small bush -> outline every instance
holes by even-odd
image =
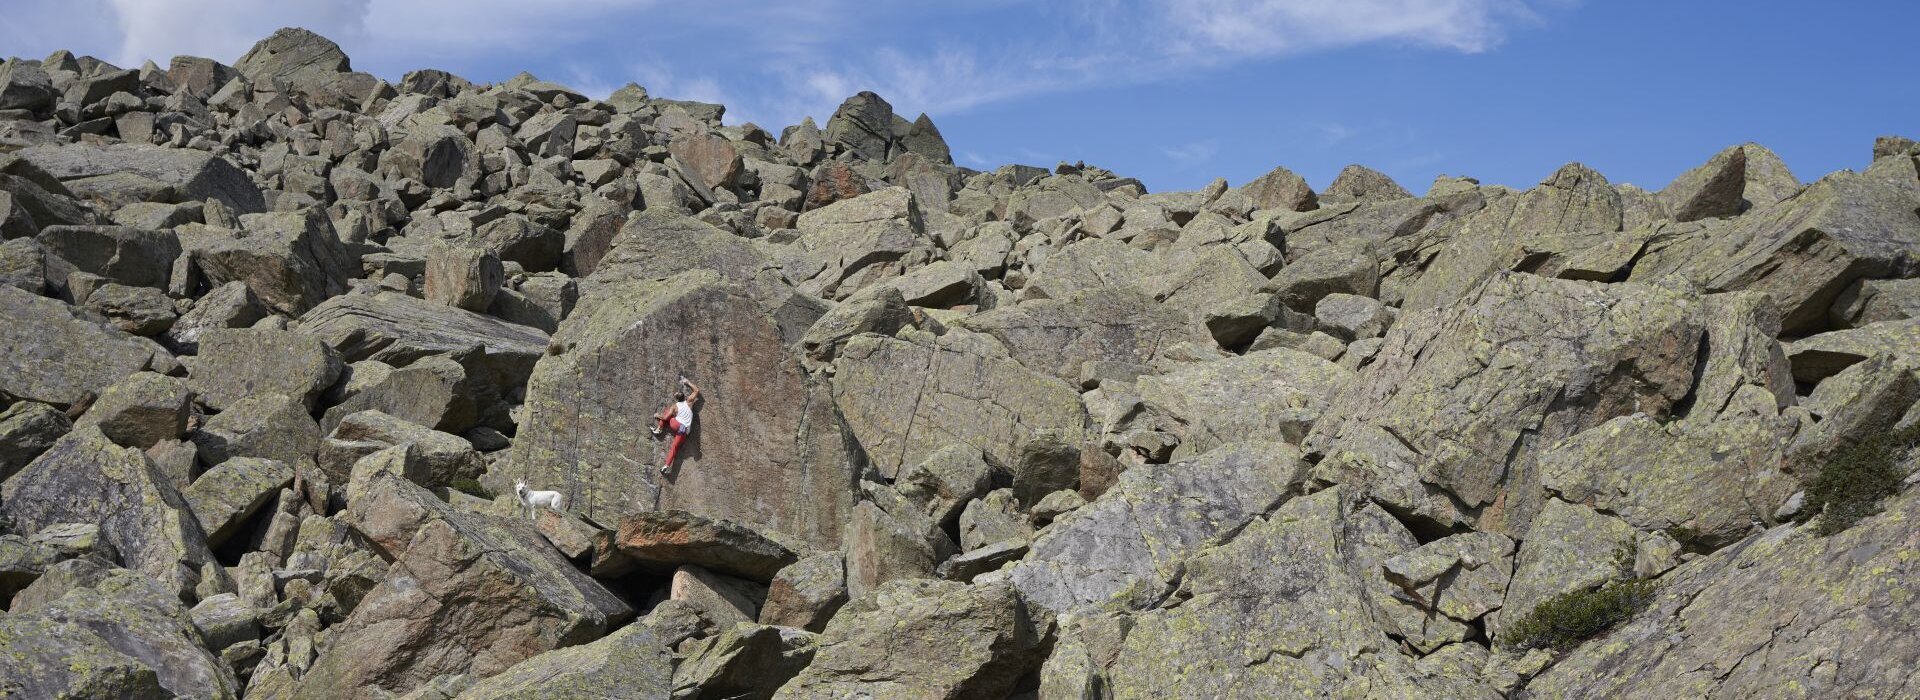
[[[1860,520],[1878,512],[1880,500],[1897,492],[1904,477],[1898,462],[1920,442],[1920,424],[1901,431],[1877,431],[1840,451],[1827,461],[1806,485],[1806,501],[1802,512],[1809,516],[1820,515],[1814,530],[1823,537],[1843,531]]]
[[[1636,580],[1613,584],[1594,591],[1575,591],[1554,596],[1536,607],[1507,628],[1502,640],[1504,646],[1514,649],[1540,648],[1561,650],[1633,616],[1652,602],[1657,585],[1651,580]]]
[[[459,478],[452,481],[449,485],[452,489],[486,500],[492,500],[495,496],[490,490],[473,478]]]

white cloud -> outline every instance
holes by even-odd
[[[358,67],[391,78],[417,67],[517,69],[538,57],[549,75],[589,94],[604,95],[631,79],[659,96],[727,103],[732,121],[753,121],[774,129],[809,115],[824,120],[846,96],[863,89],[881,93],[906,116],[923,111],[939,116],[1034,94],[1169,80],[1239,62],[1373,43],[1475,53],[1498,45],[1511,24],[1533,20],[1529,2],[1558,7],[1576,0],[988,0],[935,4],[906,0],[710,0],[698,4],[660,0],[83,0],[12,0],[11,21],[0,35],[16,46],[37,47],[50,41],[131,65],[185,53],[234,61],[255,41],[281,26],[306,26],[342,44]]]

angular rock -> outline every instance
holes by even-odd
[[[542,331],[396,293],[384,292],[373,294],[353,294],[334,297],[300,317],[296,330],[319,338],[339,352],[345,361],[377,360],[396,367],[404,367],[421,358],[436,355],[451,356],[469,369],[469,377],[482,380],[482,384],[504,392],[524,386],[536,363],[547,349],[549,336]]]
[[[1136,289],[1124,287],[1081,291],[1061,298],[1026,301],[962,319],[953,325],[992,336],[1015,358],[1030,369],[1068,381],[1079,382],[1082,367],[1089,362],[1117,362],[1135,365],[1156,365],[1172,347],[1183,342],[1196,343],[1208,342],[1179,312],[1166,308]]]
[[[284,463],[256,458],[232,458],[200,475],[182,494],[206,534],[208,546],[219,547],[238,532],[241,527],[271,499],[293,483],[294,470]]]
[[[66,407],[100,392],[135,372],[174,366],[171,357],[150,341],[140,339],[100,322],[56,300],[37,296],[13,287],[0,285],[0,317],[9,321],[0,325],[0,394]]]
[[[499,259],[490,252],[483,249],[434,246],[429,249],[424,286],[424,296],[429,301],[476,312],[485,312],[505,282],[505,272]]]
[[[763,583],[772,580],[777,573],[800,559],[795,552],[749,527],[732,521],[710,519],[680,510],[635,513],[623,519],[612,539],[613,554],[644,565],[669,568],[684,565],[694,565],[719,573]],[[595,566],[596,575],[618,575],[620,569]]]
[[[137,336],[155,336],[169,329],[177,318],[174,302],[160,290],[148,287],[132,287],[108,282],[87,295],[84,307],[106,319],[114,327]]]
[[[1704,164],[1683,174],[1659,193],[1659,201],[1675,222],[1688,222],[1710,217],[1721,217],[1737,215],[1741,212],[1744,200],[1742,196],[1746,177],[1746,151],[1739,145],[1722,151]]]
[[[1043,632],[1017,591],[1004,584],[971,587],[950,582],[914,581],[894,583],[845,609],[820,636],[812,663],[773,696],[782,700],[844,697],[850,693],[868,693],[876,696],[938,698],[1002,697],[1010,693],[1029,666],[1037,666]]]
[[[1033,536],[1033,530],[1009,488],[994,489],[984,496],[969,503],[962,512],[959,521],[960,544],[964,550],[969,551],[998,542],[1010,540],[1027,540]]]
[[[934,242],[926,235],[921,210],[906,187],[891,187],[803,213],[796,226],[801,235],[784,250],[774,252],[788,278],[794,280],[798,289],[827,298],[844,299],[865,286],[898,277],[910,269],[934,259]]]
[[[739,623],[724,628],[719,636],[698,643],[674,672],[674,697],[766,699],[808,665],[815,651],[815,635],[808,632],[750,623]]]
[[[1013,494],[1016,499],[1030,508],[1045,496],[1059,490],[1077,488],[1081,459],[1079,446],[1066,440],[1058,433],[1046,431],[1037,433],[1021,447],[1018,460],[1014,465],[1012,482]]]
[[[574,568],[524,521],[450,513],[421,526],[381,583],[373,588],[346,619],[328,630],[328,644],[300,682],[298,697],[360,698],[407,690],[442,674],[464,673],[482,677],[496,675],[539,653],[597,638],[632,615],[631,610],[599,584]],[[471,591],[491,591],[489,595],[472,595]]]
[[[673,572],[669,586],[669,599],[685,603],[700,611],[702,616],[723,628],[739,623],[751,623],[757,615],[760,602],[765,596],[765,590],[747,581],[710,572],[701,567],[688,565],[679,567]]]
[[[178,439],[186,430],[194,396],[188,389],[185,380],[142,371],[132,375],[108,388],[75,424],[76,428],[96,427],[109,439],[118,444],[144,450],[164,441]]]
[[[1362,202],[1412,198],[1411,194],[1385,174],[1356,164],[1350,164],[1344,168],[1320,195],[1320,199],[1328,203]]]
[[[1175,424],[1181,439],[1180,455],[1199,454],[1244,436],[1261,436],[1299,443],[1335,398],[1355,379],[1350,372],[1321,358],[1293,350],[1274,349],[1216,362],[1196,363],[1167,374],[1141,377],[1139,384],[1140,400]]]
[[[757,620],[761,624],[799,628],[812,632],[820,632],[848,600],[844,557],[836,552],[827,552],[803,558],[781,569],[772,579]]]
[[[116,178],[139,192],[133,201],[158,201],[163,197],[177,201],[216,200],[238,215],[266,211],[262,193],[245,172],[226,160],[198,150],[137,144],[116,144],[104,146],[70,144],[59,146],[38,146],[19,151],[18,155],[78,192],[86,192],[89,183]],[[43,225],[59,222],[42,221]]]
[[[482,394],[469,381],[466,368],[449,357],[430,356],[398,369],[387,369],[384,363],[367,359],[352,367],[385,370],[367,372],[365,377],[355,371],[347,382],[354,393],[327,410],[320,426],[322,431],[330,433],[347,416],[366,410],[376,410],[399,419],[449,433],[462,433],[475,426],[484,411],[478,404]]]
[[[420,461],[420,473],[416,475],[419,484],[429,487],[445,486],[464,478],[475,478],[485,471],[485,462],[469,442],[457,436],[427,428],[375,410],[367,410],[345,416],[327,436],[321,445],[320,466],[328,475],[339,479],[348,476],[354,465],[363,456],[398,445],[412,445]]]
[[[1274,209],[1286,211],[1308,211],[1318,207],[1318,198],[1304,178],[1283,167],[1277,167],[1270,172],[1243,185],[1239,190],[1252,200],[1255,208],[1261,210]]]
[[[170,272],[181,253],[180,240],[170,231],[141,229],[122,226],[47,226],[34,238],[50,256],[45,270],[57,287],[64,287],[59,282],[76,270],[96,274],[126,286],[164,288],[168,285]]]
[[[825,141],[869,161],[881,162],[888,159],[894,137],[892,132],[895,116],[890,104],[874,92],[862,91],[844,101],[828,121],[824,133]]]
[[[1035,604],[1060,614],[1117,600],[1129,608],[1147,608],[1164,598],[1191,556],[1217,536],[1234,531],[1284,500],[1289,488],[1304,478],[1306,467],[1297,448],[1272,441],[1229,444],[1186,462],[1164,465],[1141,465],[1126,471],[1117,484],[1093,502],[1060,518],[1037,538],[1029,555],[1012,569],[1010,580]]]
[[[45,404],[29,401],[21,401],[0,412],[0,483],[4,481],[33,461],[72,429],[72,423],[65,414]]]
[[[235,457],[251,457],[275,461],[288,465],[310,464],[316,457],[322,435],[300,400],[281,394],[258,394],[241,399],[227,406],[225,410],[207,420],[191,437],[200,457],[209,465],[218,465]]]
[[[1519,537],[1539,505],[1537,459],[1546,446],[1615,417],[1641,412],[1660,418],[1672,411],[1691,393],[1704,328],[1698,301],[1670,290],[1634,285],[1599,285],[1510,273],[1493,278],[1450,307],[1403,315],[1370,365],[1329,404],[1304,445],[1327,456],[1315,468],[1315,477],[1365,490],[1399,514],[1445,525],[1477,521],[1478,529]]]
[[[350,60],[338,45],[322,36],[301,28],[280,28],[268,37],[256,43],[234,64],[234,69],[255,83],[270,83],[277,80],[291,82],[313,77],[324,77],[351,70]]]
[[[1347,342],[1382,336],[1393,322],[1395,314],[1391,309],[1375,299],[1359,296],[1335,293],[1322,298],[1314,307],[1317,328]]]
[[[671,643],[648,625],[636,622],[590,643],[545,652],[515,665],[496,675],[479,680],[458,696],[475,700],[529,700],[552,697],[587,697],[614,700],[639,700],[670,697],[673,689],[674,665]]]
[[[1019,448],[1039,430],[1052,429],[1075,436],[1085,429],[1086,416],[1077,394],[1063,381],[1029,371],[978,336],[970,338],[951,332],[944,336],[905,331],[895,338],[866,335],[854,338],[842,350],[833,384],[835,402],[853,434],[884,478],[896,474],[902,465],[920,462],[935,451],[953,443],[969,443],[1000,464],[1013,464]]]
[[[897,475],[894,487],[906,500],[920,505],[927,517],[943,526],[954,522],[969,501],[984,495],[992,488],[993,471],[977,448],[956,444],[935,451],[921,462],[904,467]]]
[[[202,336],[198,355],[188,383],[203,404],[220,410],[247,397],[262,394],[280,394],[301,400],[304,406],[312,406],[321,393],[333,385],[340,375],[344,366],[339,354],[316,338],[295,332],[260,329],[211,330]],[[262,363],[262,358],[274,358],[271,364]]]
[[[1920,320],[1909,319],[1871,324],[1858,328],[1821,333],[1787,344],[1785,350],[1795,380],[1804,383],[1814,383],[1836,374],[1844,369],[1878,354],[1887,354],[1912,360],[1920,360]]]
[[[139,450],[115,446],[96,428],[83,428],[67,435],[0,487],[0,514],[8,518],[17,532],[33,533],[57,523],[96,523],[124,565],[153,579],[175,596],[190,597],[201,582],[201,567],[215,561],[206,538],[185,499]]]
[[[844,452],[825,389],[803,373],[796,357],[787,354],[779,326],[744,289],[727,283],[712,272],[691,272],[665,280],[627,279],[593,290],[554,338],[564,351],[541,362],[527,388],[527,411],[505,473],[534,485],[564,485],[571,509],[588,517],[610,521],[637,510],[680,510],[784,533],[821,548],[837,546],[842,522],[851,506],[854,471]],[[669,392],[679,376],[687,376],[704,390],[693,429],[670,476],[659,473],[667,443],[647,439],[651,416],[670,401]],[[601,275],[618,269],[604,261]]]
[[[196,300],[193,308],[180,316],[169,328],[162,340],[180,353],[197,353],[200,337],[210,330],[248,328],[272,313],[244,281],[233,281],[219,286]]]
[[[37,639],[43,634],[66,645],[49,644],[45,651],[30,654],[42,660],[81,651],[62,660],[65,670],[26,667],[26,674],[95,682],[120,674],[121,678],[110,686],[133,690],[141,698],[145,683],[138,669],[149,669],[160,689],[144,697],[175,697],[236,698],[241,687],[229,669],[203,645],[188,612],[168,589],[131,571],[117,569],[106,572],[101,578],[29,610],[16,609],[2,624],[23,624],[26,638]],[[76,639],[75,630],[85,630],[117,653],[111,654]],[[94,663],[103,663],[106,669],[88,668]]]
[[[297,315],[346,290],[348,280],[358,277],[359,265],[354,255],[342,244],[324,210],[316,207],[303,212],[279,212],[241,217],[242,231],[191,225],[177,229],[182,243],[209,287],[243,280],[266,305],[284,314]]]

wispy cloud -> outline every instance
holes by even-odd
[[[254,41],[280,26],[307,26],[343,44],[359,67],[396,79],[401,71],[432,65],[485,65],[542,60],[551,76],[590,94],[604,94],[631,80],[657,95],[728,103],[731,121],[755,121],[772,129],[809,115],[824,119],[847,94],[874,89],[906,113],[948,114],[1036,94],[1160,81],[1243,62],[1373,43],[1473,53],[1496,47],[1514,25],[1534,21],[1536,5],[1562,5],[1575,0],[977,0],[939,4],[902,0],[791,0],[780,3],[716,0],[697,5],[663,0],[258,0],[14,0],[7,36],[20,44],[92,42],[91,50],[128,65],[185,53],[233,61]]]
[[[1219,152],[1221,146],[1217,140],[1208,139],[1174,146],[1161,147],[1161,152],[1181,170],[1192,170],[1210,163]]]

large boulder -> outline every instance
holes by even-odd
[[[206,534],[209,546],[218,547],[229,539],[270,500],[293,483],[294,469],[283,463],[259,458],[236,458],[228,460],[199,476],[182,494]]]
[[[316,207],[302,212],[279,212],[242,216],[240,231],[201,225],[187,225],[176,229],[184,249],[192,256],[193,265],[208,286],[243,280],[262,302],[282,314],[297,315],[348,289],[348,281],[359,276],[358,258],[343,245],[324,209]]]
[[[148,576],[178,597],[190,598],[201,581],[203,566],[216,562],[197,519],[173,484],[140,450],[115,446],[95,427],[71,432],[0,488],[0,511],[18,532],[30,533],[60,523],[96,523],[125,566]]]
[[[1563,166],[1533,189],[1486,203],[1485,207],[1465,216],[1433,236],[1433,250],[1416,252],[1407,257],[1428,258],[1422,265],[1401,267],[1415,278],[1402,282],[1403,310],[1417,310],[1447,305],[1477,287],[1482,281],[1527,262],[1536,249],[1555,246],[1578,247],[1589,240],[1599,241],[1612,236],[1623,226],[1623,205],[1620,195],[1601,174],[1577,162]],[[1576,237],[1581,243],[1565,244],[1562,240]]]
[[[1005,584],[970,586],[949,582],[916,580],[890,583],[868,597],[851,603],[830,623],[818,639],[812,663],[772,697],[782,700],[842,698],[852,695],[893,698],[983,698],[1007,696],[1030,667],[1035,666],[1045,631],[1015,589]]]
[[[1910,616],[1887,613],[1903,609],[1920,581],[1910,540],[1911,524],[1920,514],[1920,497],[1910,492],[1891,504],[1887,512],[1831,537],[1816,536],[1810,528],[1785,525],[1684,565],[1660,578],[1660,593],[1649,608],[1603,638],[1579,646],[1527,684],[1523,696],[1530,698],[1583,697],[1891,697],[1903,694],[1920,651],[1911,641],[1920,630]]]
[[[763,583],[770,581],[781,569],[799,560],[795,552],[749,527],[727,520],[712,520],[682,510],[637,513],[623,519],[612,539],[610,556],[646,565],[669,568],[690,564],[721,573]],[[596,575],[616,574],[605,567],[595,567]]]
[[[1353,373],[1329,361],[1302,351],[1277,348],[1219,361],[1196,363],[1166,374],[1139,378],[1139,394],[1142,401],[1173,423],[1181,440],[1180,454],[1199,454],[1230,441],[1256,436],[1300,443],[1332,399],[1354,381]]]
[[[856,336],[841,351],[833,381],[834,400],[855,439],[882,476],[892,478],[903,466],[923,461],[934,452],[953,443],[970,444],[1001,465],[1012,465],[1026,441],[1039,431],[1051,429],[1070,436],[1085,432],[1086,412],[1075,389],[1062,380],[1031,370],[1006,355],[1006,351],[986,336],[957,331],[938,336],[909,329],[892,338],[875,335]]]
[[[312,336],[294,332],[266,329],[213,330],[203,335],[188,383],[202,403],[218,411],[245,398],[263,394],[279,394],[299,399],[305,406],[312,407],[320,395],[339,379],[344,365],[338,352]]]
[[[1541,451],[1562,439],[1616,417],[1643,412],[1656,418],[1668,416],[1692,392],[1704,329],[1702,306],[1695,298],[1663,288],[1550,280],[1531,275],[1508,273],[1492,278],[1449,307],[1406,315],[1393,327],[1372,363],[1330,403],[1305,445],[1327,457],[1316,466],[1316,477],[1361,488],[1405,515],[1445,527],[1464,522],[1514,537],[1522,536],[1541,499],[1536,464]]]
[[[1771,294],[1783,311],[1782,333],[1801,336],[1824,329],[1831,306],[1847,288],[1862,278],[1908,277],[1920,271],[1920,189],[1920,176],[1912,159],[1881,159],[1863,173],[1838,172],[1773,205],[1753,210],[1724,225],[1700,229],[1647,254],[1633,269],[1632,278],[1652,280],[1671,274],[1681,274],[1712,291],[1751,290]]]
[[[95,274],[121,284],[139,287],[166,288],[176,259],[181,253],[180,241],[171,231],[143,229],[123,226],[49,226],[41,230],[35,239],[49,255],[46,260],[46,275],[55,288],[66,288],[65,279],[74,271]]]
[[[29,401],[21,401],[0,412],[0,483],[26,466],[72,429],[72,422],[65,414],[45,404]]]
[[[1207,344],[1212,342],[1182,313],[1157,303],[1151,296],[1131,287],[1081,290],[1057,299],[1036,299],[970,316],[953,324],[957,327],[989,335],[1006,347],[1010,354],[1028,368],[1069,382],[1078,382],[1086,362],[1114,362],[1154,366],[1173,348],[1183,343]]]
[[[638,510],[678,510],[782,532],[819,547],[837,546],[841,524],[851,507],[854,465],[842,448],[839,427],[823,385],[807,376],[786,346],[775,319],[742,286],[731,284],[713,272],[697,271],[662,280],[630,279],[596,288],[553,338],[561,352],[540,362],[527,386],[527,412],[505,474],[540,489],[561,491],[577,513],[610,522]],[[660,473],[667,443],[647,439],[653,414],[668,403],[680,375],[691,379],[703,389],[693,430],[670,476]],[[618,273],[611,254],[597,275]]]
[[[58,179],[68,188],[84,193],[90,183],[114,179],[116,187],[133,187],[139,192],[136,201],[194,201],[215,199],[238,214],[258,213],[267,210],[261,191],[244,171],[224,159],[200,150],[136,144],[115,144],[104,146],[68,144],[57,146],[38,146],[18,151],[19,156]]]
[[[1255,519],[1228,543],[1207,550],[1187,562],[1179,604],[1138,614],[1110,660],[1095,670],[1114,697],[1261,697],[1338,696],[1496,698],[1500,695],[1470,680],[1424,677],[1390,634],[1394,629],[1376,591],[1381,585],[1380,562],[1414,548],[1414,539],[1390,515],[1344,488],[1336,487],[1293,500],[1266,517]]]
[[[533,700],[558,697],[601,698],[607,700],[645,700],[670,697],[674,678],[674,660],[670,645],[649,625],[635,622],[591,643],[546,652],[515,665],[501,673],[478,681],[459,694],[460,698],[475,700]]]
[[[536,328],[509,323],[492,317],[392,292],[350,294],[332,298],[302,315],[294,329],[319,338],[339,352],[347,363],[373,359],[400,368],[422,358],[436,355],[452,357],[468,368],[470,378],[481,379],[480,383],[506,392],[524,385],[548,345],[549,335]]]
[[[75,424],[77,428],[96,427],[115,443],[144,450],[162,442],[178,439],[186,430],[194,396],[183,379],[148,372],[134,374],[107,389]]]
[[[597,639],[632,615],[631,608],[576,568],[525,521],[454,512],[449,507],[420,525],[378,586],[370,590],[344,621],[329,629],[329,642],[302,680],[296,698],[368,698],[406,691],[444,674],[496,675],[540,653]],[[391,476],[381,478],[381,489],[414,492],[413,502],[439,502],[419,487]]]
[[[1304,178],[1283,167],[1277,167],[1270,172],[1243,185],[1239,190],[1253,201],[1255,209],[1275,209],[1287,211],[1307,211],[1318,207],[1318,198]]]
[[[206,647],[187,610],[170,590],[139,574],[125,569],[111,569],[85,585],[75,587],[55,599],[15,608],[9,616],[0,617],[0,649],[7,649],[9,662],[0,666],[0,690],[22,693],[21,697],[153,697],[238,698],[241,687],[230,667]]]
[[[170,356],[156,344],[128,334],[60,302],[0,284],[0,317],[8,321],[0,324],[0,394],[64,407],[99,393],[133,373],[145,370],[177,367]]]
[[[1165,465],[1140,465],[1124,473],[1118,483],[1093,502],[1059,518],[1034,541],[1030,554],[1011,569],[1011,581],[1034,603],[1060,614],[1117,601],[1133,609],[1147,608],[1163,600],[1184,569],[1187,559],[1216,536],[1234,531],[1280,504],[1308,469],[1297,448],[1277,442],[1249,442],[1223,446],[1191,460]]]
[[[800,233],[795,241],[770,252],[780,263],[783,271],[801,291],[827,298],[842,299],[868,285],[889,280],[934,259],[937,249],[926,231],[922,213],[910,190],[903,187],[890,187],[801,214],[796,227]]]
[[[848,98],[839,107],[828,121],[824,134],[826,142],[869,161],[881,162],[887,160],[895,137],[893,131],[895,116],[891,105],[879,95],[869,91],[862,91]]]
[[[268,84],[277,81],[293,82],[312,77],[324,77],[351,70],[350,60],[337,44],[306,29],[288,27],[276,30],[273,34],[253,45],[234,65],[234,69],[255,83]]]

